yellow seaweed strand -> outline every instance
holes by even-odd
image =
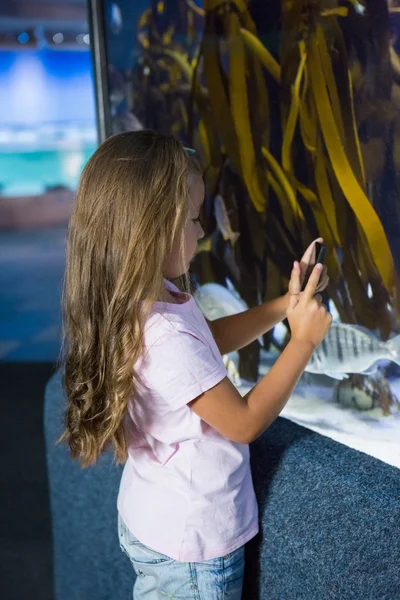
[[[279,164],[267,148],[263,147],[262,152],[269,166],[280,185],[284,191],[290,205],[292,209],[294,215],[304,221],[304,216],[296,198],[296,195],[294,190],[288,179]]]
[[[221,161],[221,149],[219,140],[215,128],[209,106],[202,93],[200,82],[198,78],[199,65],[202,58],[201,49],[196,58],[193,69],[192,88],[192,96],[194,104],[197,106],[199,116],[198,131],[200,141],[203,147],[206,161],[206,166],[207,180],[211,184],[211,188],[215,184]],[[212,173],[212,177],[208,168],[211,167]]]
[[[285,192],[276,178],[273,174],[271,170],[267,170],[267,179],[272,189],[278,198],[283,215],[285,223],[289,230],[293,230],[295,226],[294,221],[294,217],[292,208],[288,202],[288,198]]]
[[[299,113],[300,99],[300,95],[299,93],[307,58],[307,55],[304,41],[300,41],[299,46],[300,61],[294,84],[292,86],[291,92],[292,100],[284,132],[282,148],[282,163],[283,169],[287,174],[292,173],[292,142],[295,131]]]
[[[239,143],[239,153],[243,177],[251,199],[255,207],[258,212],[264,212],[266,204],[265,198],[260,188],[257,177],[256,162],[249,117],[249,113],[247,93],[245,54],[243,45],[239,31],[240,27],[238,15],[235,13],[231,13],[227,16],[228,32],[228,45],[230,54],[229,63],[229,85],[231,109],[234,125]]]
[[[196,5],[197,4],[193,1],[195,0],[185,0],[188,7],[191,10],[196,14],[201,17],[204,17],[205,15],[205,10],[202,8]]]
[[[320,13],[320,16],[325,17],[336,16],[343,17],[347,17],[348,15],[348,8],[344,7],[339,7],[335,8],[322,10]]]
[[[242,176],[242,171],[239,154],[237,138],[224,86],[221,77],[221,72],[219,58],[218,42],[214,31],[210,28],[205,30],[205,39],[202,46],[204,72],[207,85],[209,92],[209,99],[214,119],[215,125],[219,133],[226,152],[229,156],[236,171]]]
[[[200,118],[198,125],[198,132],[200,141],[202,145],[203,150],[206,162],[206,169],[211,163],[211,155],[210,146],[207,134],[207,129],[204,122]]]
[[[345,80],[346,87],[342,92],[340,100],[327,45],[322,28],[319,25],[316,32],[320,57],[327,84],[328,91],[332,107],[346,153],[350,158],[350,163],[355,174],[358,179],[361,186],[365,189],[365,177],[363,159],[359,140],[356,120],[355,115],[353,95],[351,75],[347,67],[342,69]],[[336,21],[332,26],[332,30],[336,41],[337,49],[341,58],[341,62],[347,65],[347,52],[340,26]]]
[[[318,199],[315,193],[297,179],[294,173],[292,162],[292,144],[296,126],[301,108],[300,89],[304,74],[306,73],[306,66],[307,56],[305,44],[302,40],[299,44],[299,52],[300,58],[298,70],[296,75],[295,82],[292,87],[292,99],[288,117],[285,128],[282,149],[282,163],[283,169],[294,188],[301,193],[308,203],[313,204],[318,203]],[[303,107],[303,118],[305,115],[306,111]]]
[[[335,206],[326,170],[325,158],[322,147],[316,155],[315,166],[315,180],[318,191],[319,197],[333,235],[334,241],[337,246],[341,246],[341,242],[337,224]]]
[[[319,52],[321,64],[323,70],[332,110],[342,142],[345,146],[345,132],[341,112],[341,105],[332,66],[332,64],[323,31],[320,25],[317,25],[315,35],[316,42]]]
[[[317,123],[315,118],[311,117],[307,106],[310,93],[309,92],[308,73],[307,66],[305,66],[303,78],[303,90],[302,90],[299,108],[299,119],[301,135],[305,146],[310,152],[312,155],[316,152],[317,142]],[[314,108],[312,107],[313,114],[314,116]]]
[[[188,81],[191,82],[193,75],[193,67],[189,63],[186,57],[182,54],[176,51],[168,49],[162,49],[160,54],[165,54],[168,56],[177,64]]]
[[[391,252],[383,227],[377,215],[356,178],[352,170],[342,145],[340,135],[335,122],[326,87],[324,75],[318,55],[318,47],[315,39],[311,39],[309,59],[310,63],[310,77],[321,128],[329,156],[335,175],[344,194],[360,223],[364,231],[386,289],[391,295],[393,286],[395,269]]]
[[[204,9],[206,13],[220,9],[224,9],[228,6],[233,4],[239,13],[248,13],[248,8],[245,0],[230,0],[228,3],[227,0],[203,0]]]
[[[279,64],[269,52],[262,42],[251,32],[244,28],[240,28],[240,35],[247,48],[254,53],[254,54],[265,68],[275,80],[277,83],[281,83],[281,68]]]
[[[366,179],[365,174],[364,163],[362,153],[361,146],[358,133],[357,124],[354,105],[354,100],[352,80],[352,76],[350,71],[348,69],[348,83],[350,99],[351,113],[353,128],[353,132],[357,153],[359,166],[362,179],[362,183],[365,189],[366,183]]]

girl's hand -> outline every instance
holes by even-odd
[[[314,268],[311,274],[306,287],[302,294],[291,294],[289,301],[289,306],[287,312],[287,317],[290,327],[292,336],[292,340],[310,344],[314,349],[319,345],[326,334],[331,324],[332,318],[322,303],[320,295],[316,293],[322,270],[322,265],[318,264]],[[300,265],[296,262],[293,267],[290,284],[291,289],[299,289],[301,278],[301,272]]]
[[[290,297],[294,295],[299,300],[302,293],[302,289],[307,272],[314,267],[316,259],[316,243],[323,244],[323,238],[318,238],[309,245],[302,258],[300,263],[295,262],[299,269],[299,278],[291,278],[289,285],[288,298],[288,305],[290,301]],[[315,292],[318,293],[322,291],[327,287],[329,280],[326,267],[323,267]]]

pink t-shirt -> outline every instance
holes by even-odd
[[[203,561],[226,555],[244,544],[258,533],[258,511],[249,463],[249,447],[232,441],[222,436],[191,410],[186,404],[220,382],[226,375],[226,369],[206,321],[192,297],[180,304],[156,303],[145,327],[145,354],[138,367],[142,385],[129,404],[130,428],[128,443],[128,459],[123,472],[118,499],[118,510],[131,532],[144,544],[176,560],[188,562]],[[171,283],[166,282],[169,289],[175,293],[179,292]]]

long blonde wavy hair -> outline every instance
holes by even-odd
[[[63,325],[64,337],[62,362],[64,370],[63,381],[68,403],[65,415],[65,430],[59,441],[67,441],[72,457],[78,459],[83,467],[94,464],[103,451],[114,445],[116,462],[123,462],[127,455],[124,419],[129,399],[133,396],[138,382],[135,365],[142,353],[144,325],[154,302],[159,300],[164,288],[163,265],[175,240],[181,238],[188,211],[188,176],[192,171],[200,172],[196,161],[173,136],[158,134],[151,131],[119,133],[105,141],[89,160],[82,173],[70,221],[67,240],[67,256],[63,295]]]

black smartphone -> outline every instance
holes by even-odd
[[[320,247],[319,251],[317,255],[317,259],[316,264],[320,263],[323,264],[325,259],[326,253],[327,250],[325,245],[323,244],[318,244]]]
[[[308,280],[314,268],[315,264],[319,263],[324,264],[324,262],[326,255],[327,250],[325,245],[317,243],[316,246],[316,257],[317,255],[316,263],[312,265],[309,265],[307,269],[302,287],[303,292],[308,282]]]

